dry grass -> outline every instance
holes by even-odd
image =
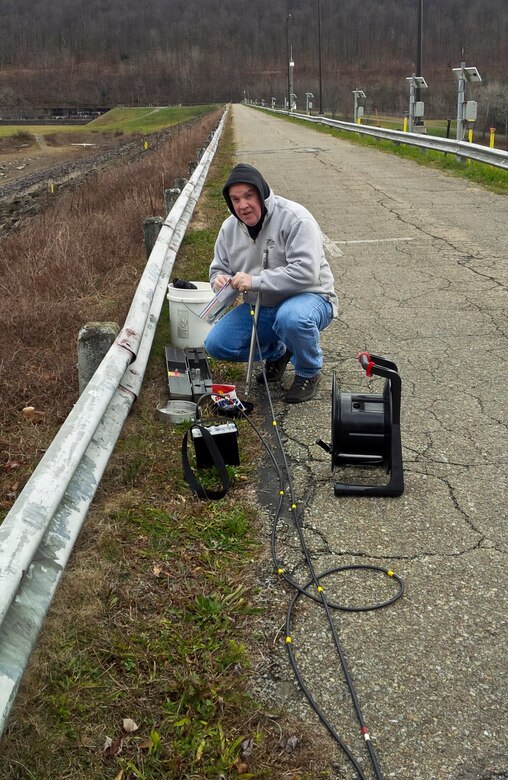
[[[175,178],[187,175],[187,165],[218,121],[217,111],[183,129],[156,151],[149,152],[139,161],[115,167],[89,179],[77,189],[59,194],[53,205],[0,242],[0,421],[3,431],[0,443],[4,464],[8,456],[29,457],[13,444],[27,428],[19,429],[20,409],[31,404],[44,415],[44,420],[56,427],[65,417],[77,395],[76,340],[80,327],[88,321],[105,320],[123,322],[137,281],[146,262],[142,226],[144,217],[163,213],[163,189],[172,185]]]
[[[287,780],[323,780],[339,776],[329,770],[329,740],[321,733],[289,719],[277,702],[268,710],[252,698],[252,680],[270,672],[271,659],[283,614],[269,591],[260,592],[256,571],[259,562],[265,581],[267,552],[262,542],[261,516],[250,479],[256,450],[246,429],[239,436],[243,465],[234,470],[231,493],[221,502],[202,502],[192,497],[184,481],[178,454],[183,430],[161,422],[154,413],[155,405],[168,396],[162,357],[167,337],[167,320],[161,318],[140,396],[120,438],[56,596],[41,637],[15,703],[1,743],[0,780],[87,780],[101,777],[110,780],[209,780],[247,778]],[[225,207],[219,191],[233,161],[230,127],[216,156],[200,207],[201,230],[193,224],[178,259],[177,273],[198,272],[209,253]],[[108,757],[104,751],[105,737],[123,736],[123,753]],[[140,729],[130,735],[121,730],[123,717],[135,719]],[[296,750],[287,746],[297,736]],[[244,753],[245,740],[252,746]]]
[[[143,243],[143,218],[163,213],[163,189],[172,185],[175,178],[186,176],[188,161],[195,158],[196,149],[205,145],[207,136],[217,123],[220,112],[214,112],[177,131],[169,141],[136,162],[120,165],[89,179],[78,188],[58,193],[52,206],[0,241],[0,445],[0,517],[9,509],[23,485],[77,398],[76,342],[79,329],[88,321],[114,321],[122,324],[132,299],[134,289],[146,263],[146,254]],[[26,406],[34,406],[37,414],[33,421],[27,421],[20,412]]]

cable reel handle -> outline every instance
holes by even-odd
[[[365,371],[366,372],[366,376],[370,378],[372,375],[372,371],[375,365],[375,363],[371,358],[370,354],[367,352],[360,352],[357,356],[358,361],[359,360],[360,364]]]

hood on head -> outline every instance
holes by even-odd
[[[266,211],[264,201],[270,196],[270,187],[260,172],[252,166],[242,162],[233,168],[222,190],[223,196],[232,214],[238,218],[229,195],[229,188],[235,184],[250,184],[256,187],[260,195],[263,215]]]

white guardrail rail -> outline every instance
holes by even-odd
[[[314,123],[325,125],[346,131],[381,139],[388,140],[396,144],[405,144],[454,155],[508,170],[508,152],[468,142],[424,134],[405,132],[366,125],[339,121],[321,116],[315,116],[293,112],[282,111],[264,107],[264,110],[287,117],[292,117]]]
[[[123,328],[48,449],[0,527],[0,731],[1,735],[24,672],[57,587],[100,481],[133,402],[139,394],[158,321],[176,256],[203,186],[223,129],[225,112],[207,149],[165,220],[141,278]]]

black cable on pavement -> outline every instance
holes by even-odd
[[[277,571],[296,591],[289,605],[286,620],[286,645],[290,661],[301,689],[321,721],[338,744],[354,767],[360,780],[366,780],[363,771],[348,746],[340,737],[313,697],[304,680],[296,660],[291,633],[291,621],[294,607],[301,596],[309,597],[323,605],[331,631],[334,643],[351,697],[361,732],[364,739],[371,763],[377,780],[382,780],[382,774],[364,717],[360,705],[333,617],[332,610],[347,611],[366,611],[383,608],[399,599],[403,595],[404,587],[402,579],[391,570],[362,564],[336,567],[318,575],[315,570],[305,539],[302,525],[296,513],[297,508],[291,475],[286,455],[277,425],[272,400],[266,375],[263,367],[263,380],[268,399],[272,422],[280,452],[281,452],[288,485],[292,518],[310,575],[309,580],[303,587],[285,572],[283,563],[278,559],[276,549],[277,529],[284,498],[284,476],[266,442],[260,437],[276,468],[279,478],[280,492],[280,500],[273,520],[271,540],[272,559]],[[353,569],[360,570],[379,571],[396,580],[398,589],[394,596],[382,602],[360,607],[351,607],[329,602],[320,581],[330,574]],[[258,355],[262,354],[255,321],[253,317]],[[315,593],[307,592],[311,586],[315,589]]]
[[[300,687],[319,719],[342,750],[356,771],[359,780],[367,780],[365,773],[349,747],[339,735],[314,698],[306,683],[300,670],[295,655],[291,626],[294,607],[301,597],[309,598],[321,605],[325,611],[335,647],[358,721],[360,732],[363,737],[376,780],[383,780],[376,753],[371,741],[369,729],[366,724],[333,617],[333,611],[360,612],[369,611],[383,608],[395,602],[404,594],[404,581],[392,570],[365,564],[346,565],[332,568],[320,574],[316,573],[304,535],[302,524],[297,514],[297,505],[289,465],[277,424],[267,378],[263,367],[263,380],[267,395],[272,422],[283,463],[283,470],[279,465],[272,450],[261,433],[247,414],[240,412],[241,416],[247,421],[260,440],[274,466],[279,482],[279,495],[271,528],[271,554],[276,573],[295,589],[287,611],[285,628],[286,632],[285,642],[291,664]],[[395,594],[384,601],[363,606],[348,606],[329,601],[321,581],[332,574],[351,570],[358,570],[383,573],[397,583],[398,588]],[[293,522],[309,573],[309,580],[302,586],[287,573],[276,551],[278,526],[284,503],[288,498]],[[251,304],[258,356],[262,355],[254,315],[254,308]],[[286,483],[289,491],[286,496]]]

